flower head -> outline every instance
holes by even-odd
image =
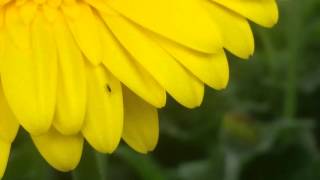
[[[201,105],[204,92],[204,84],[216,89],[224,89],[228,81],[228,65],[224,49],[242,58],[247,58],[254,52],[254,42],[248,19],[263,26],[270,27],[277,22],[278,14],[275,0],[118,0],[0,0],[0,74],[1,78],[0,97],[0,178],[3,173],[8,159],[11,144],[15,137],[20,125],[30,134],[34,143],[44,158],[55,168],[62,171],[68,171],[74,169],[80,160],[84,139],[97,151],[111,153],[116,149],[121,138],[137,151],[143,153],[153,150],[157,143],[159,130],[157,110],[165,105],[167,93],[185,107],[192,108]]]

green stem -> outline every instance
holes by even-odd
[[[106,180],[107,178],[107,159],[105,154],[102,154],[98,152],[95,152],[96,161],[97,163],[98,169],[101,179]]]
[[[296,112],[297,96],[297,78],[296,76],[297,72],[297,68],[296,63],[297,61],[295,57],[291,57],[291,56],[289,65],[288,63],[287,78],[287,83],[285,91],[285,96],[284,113],[284,117],[288,120],[293,120],[295,116]]]
[[[84,151],[81,162],[80,163],[78,167],[72,173],[72,179],[75,180],[86,180],[90,179],[99,180],[106,180],[107,178],[107,160],[106,155],[97,152],[93,150],[89,147],[85,146]]]
[[[257,31],[261,40],[266,56],[267,62],[266,60],[266,65],[268,69],[268,77],[270,78],[271,82],[276,82],[277,80],[277,72],[275,66],[275,62],[278,62],[279,58],[278,57],[278,52],[275,48],[270,36],[270,35],[266,30],[262,28],[258,28]],[[269,99],[269,103],[272,104],[274,101],[275,96],[273,95],[275,94],[274,91],[269,91],[268,90],[267,95]]]
[[[302,42],[301,35],[302,32],[301,27],[302,27],[301,8],[302,3],[299,3],[299,0],[293,0],[289,3],[290,7],[288,10],[288,26],[287,33],[288,47],[287,52],[288,56],[287,77],[287,83],[285,88],[284,111],[284,117],[288,120],[293,120],[296,114],[297,104],[297,84],[298,64],[303,41]]]

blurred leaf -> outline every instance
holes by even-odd
[[[142,180],[163,180],[167,179],[165,174],[164,172],[150,156],[145,155],[141,155],[134,151],[125,147],[118,147],[120,148],[116,151],[116,155],[125,160],[125,162],[129,164],[130,165],[132,169],[134,169]]]

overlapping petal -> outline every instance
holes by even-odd
[[[85,0],[81,1],[65,0],[32,1],[28,0],[5,0],[0,2],[0,75],[3,88],[0,89],[0,179],[3,174],[7,163],[12,142],[16,135],[20,124],[28,131],[40,153],[52,166],[61,171],[69,171],[74,169],[80,161],[84,139],[86,139],[92,147],[101,152],[110,153],[114,151],[122,138],[130,146],[138,152],[145,153],[152,151],[156,145],[159,137],[159,123],[157,109],[166,105],[166,92],[185,107],[192,108],[199,106],[203,98],[205,84],[216,89],[223,89],[227,86],[229,78],[229,69],[226,50],[243,59],[252,56],[254,49],[254,41],[249,20],[266,27],[274,25],[278,19],[276,0],[163,0],[159,1],[141,0]]]
[[[40,135],[36,136],[32,136],[32,140],[39,151],[46,161],[55,168],[59,170],[64,172],[72,170],[77,166],[80,161],[82,153],[83,145],[83,139],[81,135],[72,135],[68,136],[60,134],[56,129],[50,129],[47,133]]]
[[[158,120],[157,109],[149,104],[145,102],[138,97],[127,89],[124,89],[124,108],[125,112],[124,121],[124,127],[122,136],[124,139],[132,148],[141,153],[146,153],[153,150],[158,142],[159,132],[159,124]]]
[[[62,133],[67,135],[74,134],[80,132],[82,127],[86,110],[86,79],[85,62],[82,54],[76,43],[73,38],[71,33],[62,15],[59,14],[56,19],[53,25],[54,33],[57,46],[58,56],[58,84],[57,93],[56,118],[54,122],[54,126]]]
[[[9,107],[8,105],[2,89],[1,82],[0,84],[0,151],[0,179],[1,179],[3,175],[7,165],[8,159],[9,158],[11,145],[13,141],[16,136],[19,126],[19,124],[13,113]]]
[[[49,23],[39,11],[32,24],[28,25],[27,31],[21,32],[20,36],[25,36],[29,38],[32,36],[32,40],[29,41],[29,45],[23,49],[12,40],[14,36],[9,33],[5,33],[5,52],[3,58],[1,76],[5,95],[12,110],[20,122],[26,129],[34,134],[44,133],[50,128],[55,109],[56,97],[57,75],[57,59],[56,46],[51,27]],[[22,27],[23,22],[20,22]]]
[[[124,0],[118,0],[116,1],[108,1],[109,5],[128,18],[144,27],[145,27],[170,39],[194,49],[205,52],[213,53],[220,49],[222,45],[221,36],[215,23],[209,18],[207,13],[203,7],[195,0],[163,0],[159,1],[139,0],[130,1]]]
[[[126,20],[120,16],[115,15],[113,16],[104,16],[104,20],[121,43],[134,58],[141,65],[158,81],[160,85],[164,87],[169,94],[173,96],[176,100],[187,107],[193,108],[200,105],[202,101],[204,88],[202,83],[182,67],[173,57],[160,47],[153,41],[149,38],[141,31],[136,27]]]
[[[85,69],[87,70],[88,80],[87,84],[88,90],[88,97],[87,112],[84,126],[82,131],[87,141],[96,149],[101,152],[110,153],[114,151],[120,141],[123,127],[123,104],[122,91],[121,86],[119,81],[102,66],[94,67],[89,66]]]
[[[3,177],[7,164],[10,152],[11,144],[0,139],[0,147],[1,151],[0,156],[0,180]]]
[[[221,5],[235,12],[236,12],[262,26],[270,27],[274,25],[278,20],[278,10],[276,2],[276,0],[210,0]]]

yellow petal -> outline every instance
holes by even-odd
[[[218,50],[222,47],[222,43],[220,33],[214,23],[209,17],[204,8],[200,6],[199,2],[192,0],[161,0],[157,1],[143,0],[136,0],[132,1],[124,0],[115,0],[106,2],[123,15],[144,27],[177,42],[200,51],[212,53]]]
[[[0,0],[0,6],[3,6],[9,2],[11,1],[9,0]]]
[[[23,3],[23,5],[18,7],[19,9],[19,14],[24,23],[28,25],[31,24],[31,23],[37,14],[38,4],[35,2],[31,1],[27,1]]]
[[[135,95],[127,89],[124,89],[124,127],[122,136],[125,142],[138,152],[142,153],[146,153],[153,150],[156,146],[158,141],[159,133],[159,125],[158,118],[157,109],[144,101]]]
[[[202,81],[207,84],[211,87],[217,89],[223,89],[227,86],[229,78],[229,71],[228,62],[225,54],[222,48],[219,53],[213,54],[206,54],[191,50],[177,44],[164,39],[158,36],[150,35],[156,41],[173,56],[186,68]]]
[[[85,66],[83,57],[80,50],[74,40],[71,33],[66,24],[66,23],[60,13],[53,26],[58,51],[59,59],[58,67],[59,69],[57,95],[57,104],[56,117],[54,123],[54,125],[58,131],[65,135],[69,135],[78,133],[81,129],[84,119],[86,108],[86,87]]]
[[[229,51],[238,56],[245,59],[250,57],[253,53],[254,49],[254,40],[252,32],[249,24],[247,20],[243,17],[215,3],[211,3],[207,1],[203,1],[206,3],[204,3],[211,15],[213,20],[219,25],[220,31],[222,33],[224,45]]]
[[[104,55],[103,62],[106,68],[118,79],[125,85],[139,96],[149,103],[159,108],[164,106],[166,102],[166,97],[165,90],[152,78],[150,74],[143,69],[139,64],[134,61],[117,41],[113,36],[109,30],[102,24],[100,25],[101,33],[101,39],[105,50]]]
[[[59,7],[61,4],[62,0],[47,0],[47,5],[48,5],[55,8]],[[63,2],[67,2],[68,1],[64,0]]]
[[[60,9],[59,9],[55,7],[53,7],[47,4],[43,4],[42,7],[43,12],[46,18],[49,22],[54,23],[57,17],[60,16],[61,16],[61,12]]]
[[[17,119],[15,118],[8,105],[4,96],[2,88],[0,83],[0,179],[2,178],[6,168],[10,152],[10,150],[11,144],[16,136],[19,126]]]
[[[67,21],[76,41],[84,54],[92,63],[96,65],[100,63],[102,59],[102,51],[99,32],[96,22],[94,18],[95,18],[91,9],[89,6],[83,3],[75,3],[71,5],[65,5],[61,7],[65,15]]]
[[[120,141],[123,127],[123,106],[122,91],[121,87],[120,82],[109,73],[104,67],[100,66],[93,67],[87,66],[88,88],[88,99],[86,119],[84,124],[83,131],[84,136],[89,143],[97,150],[102,152],[109,153],[113,152],[118,145]]]
[[[55,129],[51,129],[46,133],[42,135],[38,136],[32,136],[33,141],[40,153],[48,163],[58,170],[65,172],[73,170],[78,164],[81,158],[83,145],[83,140],[82,136],[78,135],[66,136],[61,134],[57,131]]]
[[[39,134],[47,131],[51,125],[52,120],[55,108],[57,76],[57,57],[55,44],[50,24],[45,19],[42,13],[39,12],[34,21],[31,27],[32,42],[31,43],[31,50],[18,49],[12,42],[6,34],[6,48],[1,75],[4,91],[10,107],[21,124],[32,134]],[[27,34],[23,34],[20,36],[28,36],[28,32]]]
[[[1,70],[3,65],[2,64],[4,57],[5,49],[5,45],[4,40],[5,42],[4,33],[3,29],[0,28],[0,73],[1,75]]]
[[[9,34],[12,39],[12,42],[16,44],[20,49],[27,50],[25,49],[30,49],[30,37],[31,39],[29,28],[30,28],[30,24],[25,24],[23,21],[23,20],[19,14],[20,14],[19,10],[16,6],[12,5],[11,5],[6,8],[5,17],[5,26]]]
[[[83,0],[98,11],[105,12],[106,12],[110,11],[111,7],[109,6],[108,5],[106,1],[102,0]]]
[[[2,29],[4,26],[4,21],[5,15],[4,17],[5,11],[3,7],[0,7],[0,28]]]
[[[235,12],[236,12],[260,25],[264,26],[269,27],[273,26],[278,20],[278,10],[276,2],[276,0],[210,0],[217,3],[230,9]]]
[[[11,144],[7,142],[3,141],[0,138],[0,150],[1,148],[0,155],[0,178],[1,180],[3,176],[6,168],[10,152],[10,150]]]
[[[108,25],[117,38],[121,43],[135,59],[139,63],[158,81],[160,85],[164,87],[168,92],[171,95],[180,103],[187,107],[192,108],[200,105],[202,101],[204,90],[203,84],[197,79],[183,68],[176,60],[149,38],[135,26],[123,18],[119,16],[104,16],[104,20]]]
[[[4,95],[3,92],[1,84],[0,85],[0,141],[4,141],[8,143],[12,143],[12,142],[16,136],[19,126],[19,124],[17,120],[9,107]]]

